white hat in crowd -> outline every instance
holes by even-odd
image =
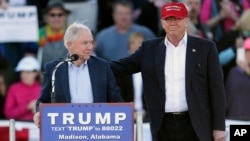
[[[40,65],[38,61],[35,57],[31,56],[27,56],[23,58],[19,61],[19,62],[16,68],[16,70],[17,72],[22,71],[39,71],[40,69]]]

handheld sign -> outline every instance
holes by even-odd
[[[133,105],[128,103],[118,103],[114,104],[102,103],[80,104],[75,104],[71,103],[69,104],[42,104],[40,109],[41,115],[41,126],[40,133],[41,141],[57,141],[66,140],[71,141],[88,140],[92,141],[97,140],[106,140],[111,141],[115,140],[124,141],[132,141],[134,137],[133,136]]]
[[[4,10],[0,8],[0,42],[37,42],[39,33],[38,32],[38,19],[37,8],[34,6],[15,6],[11,7],[11,6],[6,9],[8,10]]]

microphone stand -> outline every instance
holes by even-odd
[[[59,62],[55,67],[52,73],[51,85],[52,87],[51,92],[51,96],[50,94],[51,98],[51,103],[55,103],[56,101],[55,96],[56,98],[55,87],[55,74],[57,70],[63,63],[71,61],[71,62],[74,61],[78,60],[79,56],[76,54],[71,55],[68,59],[67,57],[66,59]]]
[[[52,73],[52,81],[51,85],[52,83],[51,96],[51,103],[55,103],[56,102],[55,97],[55,93],[56,95],[55,90],[55,74],[59,66],[60,66],[64,63],[68,61],[62,61],[58,63],[55,67]]]

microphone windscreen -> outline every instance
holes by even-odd
[[[74,54],[70,56],[71,61],[75,61],[78,60],[79,56],[76,54]]]

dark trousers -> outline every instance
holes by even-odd
[[[188,113],[187,113],[183,115],[165,114],[163,122],[159,132],[158,133],[158,141],[199,141],[198,137],[196,135],[191,123],[190,117]]]

